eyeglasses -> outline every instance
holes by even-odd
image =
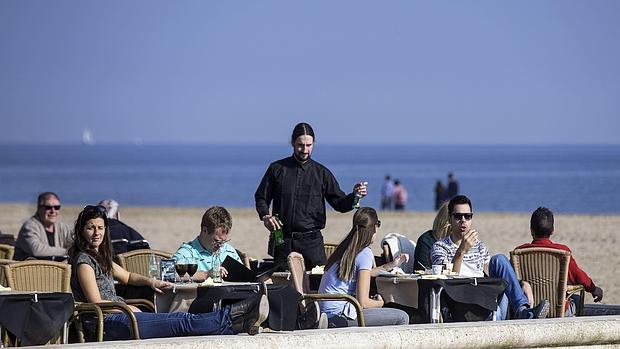
[[[452,215],[455,220],[459,221],[463,219],[467,221],[471,220],[473,217],[473,213],[453,213]]]
[[[214,245],[218,247],[220,247],[224,245],[226,243],[230,241],[231,241],[231,239],[221,240],[215,240],[214,238],[213,243]]]
[[[377,221],[375,224],[376,227],[379,228],[380,228],[381,224],[381,222],[382,221],[378,220]]]
[[[53,209],[57,211],[59,211],[61,209],[61,205],[39,205],[39,207],[44,207],[45,209],[45,210],[49,211]]]

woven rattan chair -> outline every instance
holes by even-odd
[[[3,287],[8,287],[4,268],[1,266],[15,263],[17,263],[17,261],[9,259],[0,259],[0,285],[5,286]]]
[[[151,254],[155,256],[158,262],[162,259],[168,259],[172,257],[171,253],[163,251],[151,249],[139,249],[137,250],[131,251],[124,253],[118,255],[119,261],[120,266],[127,270],[127,271],[149,277],[149,259]]]
[[[532,288],[534,297],[534,305],[546,298],[550,302],[549,317],[563,317],[565,313],[565,305],[568,296],[577,292],[581,292],[580,303],[577,310],[577,315],[581,315],[583,310],[584,295],[584,289],[582,285],[567,285],[569,264],[571,254],[567,251],[557,249],[538,247],[516,249],[510,253],[511,257],[511,262],[518,278],[524,281],[529,282]]]
[[[5,259],[12,260],[14,255],[14,247],[10,245],[2,244],[0,244],[0,259]]]
[[[329,258],[335,251],[338,245],[337,243],[324,242],[324,252],[325,250],[326,259],[330,259]]]
[[[315,309],[314,319],[317,323],[321,314],[318,306],[317,301],[347,301],[353,305],[357,313],[357,320],[359,328],[365,326],[364,314],[363,316],[362,308],[357,299],[347,294],[312,294],[310,290],[309,278],[305,271],[304,259],[302,255],[296,252],[292,252],[288,255],[287,260],[288,266],[291,273],[291,281],[295,289],[302,294],[299,305],[301,314],[307,313],[309,309]],[[311,302],[314,303],[311,308]]]

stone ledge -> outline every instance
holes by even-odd
[[[354,328],[267,333],[255,335],[184,337],[99,343],[73,344],[64,346],[70,348],[97,348],[106,347],[140,349],[193,349],[197,348],[222,349],[241,348],[248,349],[281,348],[300,349],[319,348],[324,349],[371,348],[428,348],[449,349],[466,348],[512,348],[581,347],[604,346],[609,348],[620,346],[620,316],[589,317],[534,320],[517,320],[493,322],[412,325],[402,326]],[[47,346],[42,348],[52,348],[57,346]]]

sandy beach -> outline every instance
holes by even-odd
[[[617,236],[616,227],[620,225],[620,215],[559,215],[555,216],[556,232],[551,238],[556,242],[568,245],[572,250],[577,262],[605,292],[603,304],[620,304],[620,296],[617,291],[620,286],[620,280],[615,278],[615,265],[620,264],[620,257],[617,252]],[[150,241],[153,248],[174,252],[181,242],[193,239],[199,233],[201,216],[206,208],[121,207],[122,220],[139,231]],[[475,215],[473,226],[481,233],[481,238],[487,245],[493,254],[498,253],[508,254],[511,249],[522,243],[531,241],[529,230],[529,214],[493,213],[480,212]],[[266,250],[268,234],[253,209],[233,209],[229,209],[233,217],[232,244],[240,250],[244,251],[254,258],[267,257]],[[381,221],[380,236],[393,232],[403,234],[415,241],[421,233],[429,229],[434,217],[434,212],[379,212]],[[22,223],[35,212],[35,205],[0,203],[0,230],[5,234],[12,234],[16,236]],[[339,242],[350,228],[352,213],[342,214],[328,210],[327,226],[323,232],[327,242]],[[62,221],[72,226],[80,207],[70,206],[63,206],[61,216]],[[375,242],[372,247],[376,255],[380,254],[379,242]],[[587,295],[586,302],[592,303],[591,295]]]

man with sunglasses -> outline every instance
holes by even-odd
[[[67,255],[68,248],[72,245],[73,241],[71,228],[66,224],[60,221],[60,213],[61,205],[58,195],[52,192],[44,192],[39,195],[37,201],[37,210],[35,214],[23,224],[18,234],[16,242],[14,260],[24,260],[30,257],[45,259],[60,259]]]
[[[488,249],[483,242],[478,239],[478,232],[472,228],[473,214],[472,204],[469,198],[463,195],[458,195],[451,199],[448,205],[448,210],[451,227],[450,233],[445,238],[434,243],[431,252],[432,265],[441,265],[447,263],[453,263],[452,271],[462,276],[473,277],[481,277],[485,275],[503,279],[507,285],[498,309],[498,319],[506,319],[509,305],[515,317],[521,319],[543,318],[548,315],[549,301],[544,300],[534,307],[531,307],[529,299],[515,273],[507,257],[501,254],[490,257]]]
[[[201,229],[198,236],[194,240],[182,244],[173,256],[174,260],[186,260],[191,259],[195,260],[198,266],[198,271],[193,278],[197,280],[201,280],[205,279],[209,276],[212,269],[213,258],[216,253],[221,265],[228,255],[229,256],[241,263],[241,260],[235,248],[229,244],[230,238],[230,232],[232,228],[232,218],[230,214],[224,207],[218,206],[212,206],[206,210],[202,217],[201,225]],[[224,267],[220,267],[221,269],[222,277],[226,277],[228,272]]]

